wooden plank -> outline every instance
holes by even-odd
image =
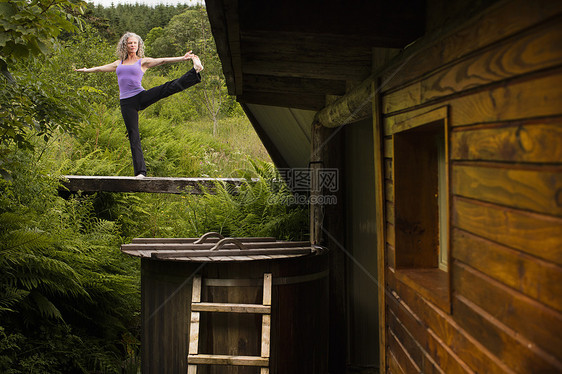
[[[389,337],[388,342],[389,346],[389,350],[396,358],[401,367],[403,367],[406,373],[420,373],[421,371],[412,358],[410,354],[396,336],[393,330],[389,330]]]
[[[417,269],[397,269],[395,274],[396,278],[414,290],[423,297],[445,311],[450,313],[449,280],[449,274],[446,272],[438,268],[421,268]]]
[[[206,0],[206,9],[209,19],[211,25],[211,29],[220,59],[222,68],[226,81],[229,95],[235,95],[239,92],[236,91],[235,76],[233,62],[231,56],[230,46],[228,41],[227,24],[225,12],[222,0]]]
[[[386,242],[393,247],[395,247],[395,227],[393,224],[387,223],[386,226]]]
[[[386,220],[388,223],[395,224],[394,208],[394,204],[392,202],[386,201],[385,204],[385,210]]]
[[[452,240],[453,254],[456,261],[460,261],[508,286],[557,310],[562,312],[562,267],[547,262],[482,238],[477,237],[461,230],[455,229],[452,232]]]
[[[262,330],[261,353],[261,357],[266,357],[266,358],[270,357],[270,346],[271,324],[271,315],[263,315],[262,318]]]
[[[187,373],[190,374],[197,374],[197,366],[195,365],[188,365],[188,369]]]
[[[385,198],[387,201],[394,202],[394,185],[392,180],[385,179]]]
[[[503,164],[455,164],[452,168],[453,179],[452,190],[453,194],[474,199],[526,210],[562,217],[562,168],[545,167],[523,168],[517,165],[512,166]]]
[[[529,163],[560,163],[562,159],[562,118],[543,119],[513,123],[506,126],[502,124],[495,124],[489,127],[467,129],[461,128],[451,133],[451,160],[478,160],[524,162]]]
[[[212,312],[235,313],[251,313],[266,314],[271,312],[271,307],[266,305],[244,304],[222,303],[212,303],[203,302],[199,303],[192,303],[192,310],[198,312]]]
[[[311,79],[288,77],[282,77],[266,76],[246,74],[244,78],[244,91],[267,92],[289,94],[309,94],[316,95],[320,94],[329,95],[344,95],[346,92],[346,84],[345,80]]]
[[[389,352],[388,363],[388,369],[390,373],[391,374],[405,374],[405,372],[402,368],[398,362],[398,361],[392,352]],[[383,373],[387,371],[385,369],[385,371]]]
[[[512,77],[556,66],[562,64],[562,38],[561,21],[558,17],[537,27],[522,35],[515,35],[484,51],[475,56],[465,59],[423,80],[421,84],[421,101],[423,102],[466,90]]]
[[[421,347],[419,342],[416,340],[402,323],[395,315],[390,308],[387,318],[387,325],[389,330],[396,338],[402,345],[404,349],[417,367],[422,369],[424,366],[424,359],[425,353]]]
[[[236,94],[243,94],[243,83],[241,54],[240,25],[238,17],[238,0],[223,0],[224,13],[226,20],[226,30],[230,53],[230,61],[232,65],[233,71],[235,90]]]
[[[200,244],[179,242],[157,243],[139,243],[123,244],[121,249],[130,250],[148,250],[157,251],[162,254],[172,254],[176,253],[183,254],[193,251],[209,251],[213,248],[218,247],[211,252],[218,254],[230,253],[235,254],[245,253],[250,250],[277,250],[281,254],[285,250],[290,251],[302,251],[306,253],[307,250],[311,251],[310,242],[304,241],[250,241],[239,243],[232,238],[225,238],[224,241],[217,246],[217,243],[210,242],[200,243]],[[240,249],[241,245],[244,249]]]
[[[453,284],[457,295],[473,303],[494,318],[503,330],[511,330],[515,340],[529,349],[528,355],[534,360],[533,356],[547,361],[551,361],[551,365],[562,369],[562,357],[555,358],[561,353],[562,341],[562,336],[556,326],[562,327],[562,314],[553,310],[534,300],[505,286],[489,277],[461,263],[455,263],[453,274]],[[549,354],[552,358],[546,358]]]
[[[384,141],[384,157],[387,158],[392,158],[393,152],[393,143],[392,138],[385,138]]]
[[[560,27],[561,20],[557,18],[544,25],[538,27],[523,35],[516,35],[504,40],[499,44],[457,62],[451,66],[447,66],[434,72],[430,76],[384,96],[384,113],[391,113],[451,95],[517,76],[557,66],[562,63],[562,34]]]
[[[483,123],[496,123],[500,121],[510,121],[535,118],[536,117],[558,116],[562,114],[562,108],[559,104],[562,100],[562,92],[559,88],[562,84],[562,71],[559,69],[516,79],[507,84],[496,85],[472,94],[429,105],[385,118],[385,135],[392,134],[395,130],[395,125],[408,126],[408,121],[439,108],[446,104],[450,106],[449,114],[450,126],[455,127]]]
[[[270,273],[266,273],[264,274],[263,285],[263,305],[267,306],[271,306],[272,282],[272,274]]]
[[[187,373],[187,357],[189,345],[190,321],[190,304],[192,296],[192,288],[191,281],[186,282],[186,277],[193,273],[196,267],[192,264],[163,264],[141,258],[141,272],[142,276],[141,289],[141,311],[142,369],[142,373],[156,373],[160,372],[179,373]],[[162,272],[163,265],[166,265],[166,272]]]
[[[269,57],[259,60],[250,57],[246,55],[243,56],[243,73],[245,74],[278,76],[311,79],[324,79],[339,80],[362,81],[370,75],[370,70],[371,56],[370,49],[367,49],[367,53],[363,56],[363,60],[351,61],[347,65],[347,61],[341,60],[342,63],[327,59],[312,61],[300,58],[287,63],[287,61]]]
[[[203,257],[226,256],[246,256],[269,255],[267,256],[276,255],[283,255],[287,256],[300,255],[306,255],[312,253],[311,248],[282,248],[260,249],[239,250],[235,248],[230,249],[220,250],[191,249],[193,250],[179,250],[174,252],[170,251],[165,252],[161,251],[152,253],[152,258],[168,259],[182,257]]]
[[[96,192],[100,191],[113,192],[135,192],[183,194],[182,193],[201,195],[205,190],[212,194],[215,189],[215,183],[223,183],[230,187],[238,187],[249,181],[241,178],[186,178],[164,177],[149,177],[143,178],[116,176],[87,176],[67,175],[61,177],[62,188],[61,192],[67,191],[74,192]]]
[[[395,248],[387,244],[386,246],[385,265],[393,269],[396,269],[395,256]]]
[[[201,354],[197,355],[188,355],[188,362],[193,364],[214,365],[222,365],[245,366],[265,366],[269,365],[269,359],[255,356],[240,356],[220,355]]]
[[[491,44],[538,24],[562,12],[562,3],[545,0],[539,0],[530,2],[525,0],[499,2],[486,10],[475,18],[462,24],[457,24],[446,33],[442,29],[438,35],[445,35],[435,41],[431,40],[431,34],[426,41],[422,39],[418,43],[422,45],[418,50],[414,50],[415,58],[405,53],[405,59],[409,57],[406,63],[400,61],[396,64],[403,64],[398,75],[392,68],[383,76],[383,80],[388,82],[386,89],[392,89],[404,84],[440,67]]]
[[[384,291],[385,279],[385,265],[387,260],[386,251],[386,234],[385,230],[386,224],[385,211],[383,207],[386,205],[385,192],[385,188],[383,148],[383,139],[382,134],[383,128],[382,113],[380,109],[381,105],[381,98],[379,94],[375,94],[372,101],[373,133],[374,170],[375,186],[375,210],[379,213],[375,215],[377,266],[378,302],[378,321],[379,355],[379,368],[386,368],[386,315],[385,311],[386,301],[386,296]],[[374,87],[371,87],[372,92],[375,92]],[[391,264],[394,266],[394,257]]]
[[[447,354],[451,355],[453,351],[438,353],[439,346],[454,347],[454,353],[448,365],[453,369],[457,365],[461,365],[467,373],[471,371],[494,374],[514,372],[496,357],[459,325],[453,317],[425,300],[413,290],[396,278],[393,272],[387,271],[388,291],[394,290],[400,299],[400,304],[408,307],[404,310],[408,310],[412,316],[415,309],[415,317],[422,326],[426,326],[429,331],[433,331],[431,337],[436,338],[427,340],[427,351],[431,353],[433,357],[446,358]],[[398,315],[402,308],[394,310]],[[403,322],[407,318],[401,318]]]
[[[201,276],[196,274],[193,278],[192,293],[192,302],[191,309],[192,307],[190,328],[189,343],[189,354],[197,354],[198,352],[199,339],[200,321],[200,313],[192,310],[194,303],[199,303],[201,299]]]
[[[558,70],[534,76],[525,77],[509,84],[504,84],[483,91],[476,94],[465,96],[451,101],[451,126],[457,126],[478,123],[504,121],[546,116],[553,116],[562,114],[562,89],[562,71]]]
[[[238,96],[237,99],[240,103],[249,104],[257,104],[270,106],[291,108],[317,111],[321,109],[325,106],[325,96],[318,94],[293,94],[289,95],[281,93],[250,91],[246,90],[243,94]]]
[[[319,11],[317,4],[292,0],[287,0],[282,3],[265,4],[260,1],[253,0],[240,3],[240,20],[246,30],[265,30],[291,36],[295,39],[297,34],[314,35],[318,38],[329,39],[333,35],[334,43],[339,42],[337,45],[345,49],[346,41],[342,36],[347,36],[350,40],[349,45],[355,45],[355,38],[360,45],[384,47],[385,46],[402,46],[419,36],[423,30],[424,10],[423,1],[409,1],[407,8],[400,3],[382,4],[366,2],[354,7],[337,0],[326,0],[322,2],[322,9]],[[302,53],[306,53],[307,49],[303,48]]]
[[[439,121],[445,121],[448,117],[448,106],[441,106],[422,113],[417,113],[400,122],[395,122],[389,132],[387,132],[387,135],[394,134],[410,129],[424,125],[427,125]]]
[[[453,200],[452,217],[454,226],[474,234],[557,264],[562,264],[562,218],[541,215],[534,213],[521,211],[466,199],[456,196]]]
[[[533,343],[520,337],[517,333],[504,327],[491,315],[460,295],[456,295],[454,299],[453,309],[457,320],[461,326],[472,334],[474,338],[480,342],[495,355],[509,366],[512,371],[518,373],[560,373],[562,369],[558,361],[551,356],[543,354],[540,356],[536,355],[537,352],[530,352],[534,347]]]
[[[398,91],[386,94],[383,96],[383,100],[382,108],[384,113],[387,114],[403,109],[415,106],[421,103],[421,85],[419,81],[418,81]]]
[[[393,162],[392,158],[385,158],[384,163],[384,178],[390,181],[392,181],[393,175],[393,169],[392,164],[393,166]]]
[[[133,238],[131,242],[133,244],[192,244],[201,238]],[[237,239],[243,243],[256,242],[273,242],[278,241],[273,237],[233,237],[233,239]],[[210,237],[206,239],[205,238],[204,243],[216,243],[222,238],[216,237]]]
[[[444,343],[442,339],[438,337],[434,331],[426,326],[425,322],[420,319],[416,314],[397,294],[393,292],[393,297],[386,298],[389,302],[390,328],[396,330],[392,322],[393,318],[399,321],[401,325],[412,337],[420,346],[422,355],[421,360],[421,365],[423,368],[423,372],[435,372],[451,374],[462,373],[473,373],[469,366],[465,363],[455,354],[451,348]],[[394,333],[400,338],[400,342],[404,340],[398,332]]]

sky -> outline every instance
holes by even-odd
[[[86,0],[87,2],[91,2],[95,5],[102,5],[106,7],[110,6],[112,3],[116,5],[119,4],[137,4],[135,3],[150,5],[157,5],[161,4],[168,5],[174,5],[181,4],[194,5],[198,3],[202,3],[204,1],[192,0]]]

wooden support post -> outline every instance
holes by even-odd
[[[385,302],[385,251],[386,247],[385,224],[385,188],[384,169],[383,126],[381,109],[381,98],[379,94],[375,94],[373,98],[373,102],[372,106],[373,110],[374,162],[376,205],[376,214],[377,256],[378,305],[379,343],[379,372],[386,373],[386,325]],[[378,81],[373,83],[372,91],[376,92]]]
[[[329,338],[329,372],[342,373],[346,371],[347,352],[346,313],[346,253],[342,250],[345,246],[345,219],[343,182],[345,178],[343,174],[343,168],[344,140],[342,128],[328,128],[319,123],[314,123],[312,127],[312,139],[311,170],[313,179],[311,195],[311,201],[318,197],[317,201],[322,202],[323,194],[328,194],[336,199],[329,204],[311,204],[311,242],[325,246],[330,249],[329,260],[330,273],[329,296],[329,323],[330,327]],[[334,191],[323,190],[321,185],[322,181],[318,179],[318,172],[324,170],[337,170],[338,188]]]

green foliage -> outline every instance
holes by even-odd
[[[20,148],[31,148],[33,144],[29,136],[39,136],[47,140],[57,132],[71,132],[75,129],[75,125],[79,118],[84,117],[80,101],[80,96],[75,93],[72,87],[66,86],[59,81],[48,79],[37,74],[41,64],[36,60],[22,66],[15,74],[17,84],[11,84],[6,80],[0,79],[0,117],[2,121],[0,137],[0,144],[7,144],[14,143]]]
[[[152,7],[147,5],[139,4],[132,5],[130,4],[118,4],[118,5],[107,7],[99,6],[90,8],[94,16],[107,20],[109,25],[107,32],[111,43],[117,42],[121,35],[128,31],[134,32],[141,36],[144,40],[152,29],[156,27],[165,27],[173,16],[181,13],[190,7],[183,5],[172,6],[160,4]]]
[[[286,185],[282,182],[279,174],[271,162],[249,161],[251,167],[234,173],[249,180],[243,186],[235,191],[223,185],[218,185],[216,194],[205,194],[204,198],[197,202],[200,206],[191,205],[192,225],[197,228],[196,237],[208,231],[216,231],[226,236],[240,237],[255,236],[272,236],[279,239],[292,240],[304,240],[308,233],[308,211],[306,206],[293,206],[286,203],[291,194]]]
[[[43,175],[36,169],[42,165],[36,163],[31,152],[14,150],[14,172],[12,181],[0,180],[0,322],[0,371],[18,373],[28,372],[51,373],[86,372],[86,368],[102,368],[110,372],[118,372],[122,362],[117,358],[123,354],[122,339],[129,330],[136,330],[139,299],[138,266],[135,261],[119,252],[120,237],[115,223],[96,217],[92,198],[81,197],[65,200],[57,196],[58,181]]]
[[[56,38],[62,30],[75,32],[77,19],[68,12],[76,9],[82,12],[85,5],[83,1],[61,0],[57,1],[45,0],[28,1],[24,0],[11,0],[0,2],[0,26],[3,30],[0,34],[0,69],[5,70],[10,65],[34,56],[38,56],[48,52],[48,44],[52,38]]]
[[[107,17],[112,24],[146,26],[148,48],[160,48],[158,43],[174,36],[172,55],[183,54],[188,46],[201,56],[205,67],[202,84],[161,101],[141,112],[140,129],[149,176],[224,177],[245,177],[249,181],[233,192],[223,185],[217,185],[217,193],[200,196],[126,193],[100,193],[74,196],[65,200],[58,196],[59,181],[56,176],[65,174],[106,175],[130,175],[132,171],[129,145],[120,111],[115,74],[80,74],[73,72],[73,67],[101,65],[113,60],[114,42],[106,38],[120,35],[121,31],[104,30],[102,18],[90,6],[81,33],[64,35],[44,56],[18,62],[13,68],[16,85],[0,76],[0,169],[11,173],[11,180],[0,178],[0,373],[136,373],[139,367],[139,262],[120,252],[120,245],[135,237],[195,237],[209,231],[217,231],[229,236],[272,236],[282,239],[305,239],[308,234],[307,206],[291,206],[286,203],[290,193],[280,179],[251,125],[234,99],[225,98],[224,81],[203,8],[190,8],[183,14],[162,7],[162,20],[147,21],[136,12],[152,13],[139,5],[118,13],[126,8],[112,7]],[[188,63],[170,65],[165,69],[151,69],[143,82],[145,89],[173,79],[192,66]],[[213,114],[204,103],[206,93],[215,96],[220,109]],[[21,7],[42,6],[46,1],[11,1]],[[54,5],[70,2],[57,0],[50,9],[67,10]],[[9,14],[0,16],[0,29],[8,18]],[[221,132],[214,129],[220,116]],[[218,91],[207,91],[215,83]],[[176,15],[173,22],[161,21]]]
[[[79,20],[68,12],[75,10],[82,10],[83,2],[68,0],[55,1],[39,0],[33,1],[14,0],[0,3],[0,71],[3,75],[0,79],[0,145],[15,143],[19,148],[31,148],[30,134],[35,134],[47,140],[58,130],[71,132],[80,113],[81,106],[79,100],[73,101],[67,87],[60,87],[58,82],[51,79],[43,80],[35,74],[38,65],[45,62],[41,57],[49,51],[49,46],[62,30],[72,31],[76,29],[75,24]],[[11,172],[5,168],[4,160],[0,164],[0,172],[5,178]],[[6,153],[7,148],[3,148],[0,156],[9,157]],[[7,69],[18,70],[14,77]]]

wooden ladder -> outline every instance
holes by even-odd
[[[188,364],[188,374],[197,374],[197,365],[221,365],[244,366],[252,366],[261,367],[260,374],[269,374],[270,340],[271,318],[271,307],[272,275],[265,272],[263,280],[263,300],[262,304],[241,304],[201,302],[201,293],[202,281],[200,275],[194,276],[193,283],[191,310],[191,319]],[[199,354],[198,352],[200,325],[200,312],[248,313],[261,314],[262,318],[261,356],[242,356]]]

